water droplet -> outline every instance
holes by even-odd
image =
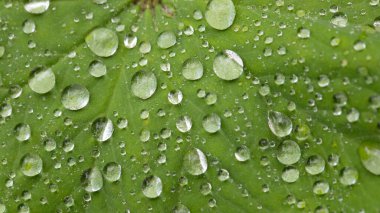
[[[285,168],[284,169],[281,176],[282,180],[288,183],[292,183],[297,181],[299,178],[299,170],[296,168],[292,166],[289,166]]]
[[[212,185],[209,183],[203,183],[202,185],[201,183],[200,190],[201,194],[205,196],[211,193],[212,189]]]
[[[175,213],[190,213],[190,210],[184,205],[180,203],[178,204],[174,207],[172,212]]]
[[[228,180],[229,178],[229,172],[225,169],[220,169],[217,174],[218,179],[223,182],[224,181]]]
[[[279,161],[281,163],[285,165],[290,165],[298,162],[301,156],[301,151],[299,145],[295,142],[291,140],[285,140],[279,145],[277,153],[277,158]]]
[[[362,163],[365,168],[370,172],[376,175],[380,175],[380,143],[376,142],[363,142],[359,147],[359,155]]]
[[[40,94],[44,94],[50,91],[54,88],[55,84],[55,75],[51,69],[44,69],[39,67],[32,71],[32,72],[29,78],[28,84],[31,89],[35,92]]]
[[[341,184],[347,186],[356,184],[357,180],[358,180],[359,174],[357,170],[355,168],[351,167],[346,167],[341,170],[339,180]]]
[[[331,21],[332,24],[338,27],[346,27],[348,23],[348,20],[347,15],[341,12],[337,12],[339,13],[335,13],[332,18]]]
[[[297,36],[302,39],[306,39],[310,38],[310,34],[311,34],[309,29],[307,29],[302,27],[298,29],[298,31]]]
[[[278,137],[284,137],[288,135],[290,135],[291,132],[293,127],[292,122],[290,118],[284,114],[280,112],[274,111],[270,111],[268,114],[268,125],[273,134],[277,136]]]
[[[78,84],[73,84],[68,86],[63,90],[61,98],[61,102],[66,109],[71,110],[79,110],[87,106],[88,103],[90,98],[90,94],[88,90],[83,86]]]
[[[177,120],[176,125],[177,129],[181,132],[184,133],[190,131],[192,127],[192,121],[190,117],[188,116],[182,116]]]
[[[111,138],[114,130],[114,128],[111,120],[105,117],[99,117],[101,118],[97,118],[92,124],[92,133],[95,139],[100,142],[103,142]]]
[[[202,125],[206,132],[207,131],[209,133],[214,133],[220,130],[221,128],[221,120],[219,116],[215,113],[211,113],[211,114],[205,116],[202,121]]]
[[[220,78],[224,80],[234,80],[238,78],[242,75],[243,71],[243,62],[239,55],[233,51],[229,50],[226,50],[216,56],[213,63],[213,69],[216,75]]]
[[[173,90],[168,93],[168,100],[171,104],[176,105],[180,104],[182,102],[183,96],[182,92],[179,90]]]
[[[355,42],[353,47],[355,51],[362,51],[366,49],[366,43],[363,41],[359,40]]]
[[[157,87],[157,81],[156,77],[154,73],[149,71],[138,71],[133,75],[132,79],[131,88],[133,95],[139,98],[143,99],[147,99],[151,97],[155,92]]]
[[[160,178],[156,176],[150,176],[146,178],[145,178],[142,185],[142,191],[144,195],[148,198],[155,198],[159,197],[162,192],[162,182]]]
[[[207,163],[207,159],[203,152],[200,150],[196,148],[193,148],[187,152],[184,157],[184,164],[185,172],[186,170],[189,174],[197,176],[198,175],[204,174],[207,170],[208,166]]]
[[[5,53],[5,47],[4,46],[0,46],[0,58],[2,58],[2,57]]]
[[[316,181],[313,186],[313,193],[317,195],[323,195],[329,192],[330,188],[329,183],[328,183],[325,181]]]
[[[182,68],[182,74],[185,79],[190,80],[197,80],[203,77],[203,66],[201,62],[197,59],[193,58],[190,58],[185,61]]]
[[[43,166],[43,162],[40,156],[36,154],[26,153],[22,158],[20,162],[20,169],[23,174],[30,177],[38,175],[41,173]]]
[[[47,11],[49,7],[50,3],[50,1],[48,0],[29,0],[28,2],[24,4],[24,8],[28,13],[37,14],[41,14]]]
[[[131,49],[135,47],[137,43],[138,40],[137,37],[129,34],[125,36],[124,40],[124,44],[126,48]]]
[[[56,149],[56,142],[55,140],[51,138],[46,138],[48,139],[45,139],[43,143],[44,147],[45,150],[49,152],[50,152]]]
[[[313,155],[309,157],[306,163],[305,168],[306,172],[312,175],[316,175],[322,173],[325,169],[325,161],[321,156],[317,155]]]
[[[157,43],[158,46],[163,49],[167,49],[175,45],[176,43],[176,36],[173,32],[169,31],[164,31],[166,32],[163,32],[158,36]]]
[[[8,103],[4,103],[0,105],[0,117],[4,117],[2,118],[8,117],[12,115],[12,106]]]
[[[151,50],[151,43],[149,42],[142,42],[140,45],[139,49],[140,53],[145,54],[149,53]]]
[[[205,17],[208,24],[215,29],[220,30],[224,30],[230,27],[233,23],[236,15],[235,8],[234,4],[232,0],[211,0],[208,5],[205,13]]]
[[[239,147],[236,150],[234,155],[235,155],[236,160],[241,161],[239,162],[244,162],[250,159],[250,150],[245,146],[243,145]]]
[[[15,136],[17,140],[22,142],[23,141],[29,140],[31,136],[31,130],[29,125],[24,123],[20,123],[16,125],[14,129],[15,135]]]
[[[104,167],[103,171],[105,179],[111,182],[114,182],[119,180],[121,176],[121,167],[118,163],[114,162],[107,163]]]
[[[310,136],[310,129],[308,125],[304,123],[298,123],[300,124],[296,125],[295,129],[294,133],[295,131],[295,137],[298,139],[296,140],[302,141],[307,140]]]
[[[85,40],[87,45],[94,54],[101,57],[107,57],[111,56],[115,54],[118,48],[118,43],[119,43],[117,34],[112,30],[105,28],[97,28],[89,33],[86,37]]]
[[[35,32],[36,26],[34,21],[29,19],[28,19],[24,21],[22,27],[23,25],[23,32],[27,34],[30,34]]]
[[[88,169],[83,172],[81,179],[82,186],[84,187],[85,191],[90,192],[90,193],[93,192],[99,191],[103,186],[103,179],[101,171],[96,167],[94,167],[89,169]]]
[[[91,62],[89,66],[89,72],[92,76],[97,78],[106,75],[107,71],[107,68],[102,61],[98,60],[95,60]]]

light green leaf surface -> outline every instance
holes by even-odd
[[[135,4],[128,0],[110,0],[100,5],[88,0],[51,0],[49,8],[45,13],[37,15],[25,12],[23,1],[0,1],[0,103],[12,108],[11,116],[7,116],[3,106],[0,124],[0,211],[15,212],[28,209],[32,212],[168,212],[182,204],[192,212],[312,212],[327,209],[331,212],[379,212],[380,177],[365,168],[360,158],[369,157],[358,150],[361,143],[369,143],[375,148],[380,142],[378,107],[369,100],[380,93],[379,22],[379,4],[377,0],[354,1],[233,0],[236,12],[232,26],[224,30],[216,30],[204,18],[208,2],[204,0],[163,0],[152,9],[141,3]],[[93,29],[108,28],[117,34],[119,42],[116,53],[108,57],[98,57],[87,45],[86,38]],[[300,160],[292,166],[299,170],[299,178],[293,183],[284,182],[281,177],[285,166],[277,158],[278,147],[284,140],[293,140],[299,145],[301,152]],[[232,50],[243,60],[244,73],[234,81],[220,79],[213,71],[214,58],[226,50]],[[82,109],[71,111],[65,108],[61,100],[64,89],[71,84],[83,85],[90,93],[89,103]],[[132,94],[132,77],[140,70],[153,72],[157,79],[157,88],[150,98],[141,99]],[[55,86],[45,94],[34,93],[29,81],[32,71],[39,67],[52,70],[55,75]],[[275,136],[268,125],[268,114],[271,110],[280,112],[289,117],[293,124],[291,134],[281,138]],[[203,76],[198,80],[187,80],[182,74],[182,66],[190,58],[198,59],[203,64]],[[152,175],[161,178],[162,191],[157,198],[148,198],[153,192],[143,190],[143,180]],[[327,163],[320,174],[310,175],[305,167],[310,157],[317,154]],[[24,173],[23,169],[37,169],[21,162],[26,153],[39,156],[43,163],[42,172]],[[194,147],[204,153],[207,160],[207,167],[195,172],[190,166],[204,165],[196,161],[189,163],[187,153],[194,153]],[[110,182],[102,168],[113,161],[121,166],[121,178],[115,182]],[[214,113],[221,118],[221,128],[213,134],[204,127],[204,118]],[[344,168],[354,168],[358,173],[358,180],[351,186],[342,185],[341,176]],[[96,59],[106,65],[107,73],[98,79],[89,73],[89,66]],[[173,32],[176,38],[175,45],[162,49],[157,43],[162,32]],[[96,132],[96,128],[111,124],[92,125],[99,118],[109,118],[114,128],[111,138],[106,132]],[[182,116],[190,116],[193,125],[188,132],[180,132],[175,123]],[[85,192],[89,183],[82,183],[83,174],[89,174],[97,177],[92,181],[101,189],[92,193]],[[338,27],[331,23],[334,13],[343,12],[348,18],[347,27]],[[168,101],[168,93],[179,89],[183,95],[182,103],[175,105]],[[137,46],[127,49],[123,42],[126,35],[137,36]],[[23,22],[31,19],[35,24],[35,31],[27,35],[23,30]],[[143,42],[150,42],[152,50],[144,54],[140,51]],[[348,103],[339,105],[336,101],[337,94],[345,94]],[[47,138],[56,141],[56,149],[43,145]],[[234,156],[237,149],[250,158],[244,162],[238,161],[247,158]],[[339,156],[338,165],[332,166],[331,153]],[[310,33],[310,38],[300,38],[300,29]],[[119,128],[121,119],[128,119],[127,128]],[[317,195],[326,188],[321,182],[330,185],[327,194]],[[28,138],[28,129],[22,128],[18,124],[28,124],[32,135]],[[204,185],[211,184],[211,192],[205,195]],[[18,86],[23,90],[20,96],[13,92]],[[193,17],[200,12],[204,15],[199,21]],[[335,46],[331,44],[333,39],[341,41]],[[227,171],[230,178],[221,182]],[[379,156],[372,166],[379,166]]]

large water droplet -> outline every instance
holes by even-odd
[[[114,55],[117,50],[119,41],[118,40],[117,34],[112,30],[105,28],[97,28],[89,33],[86,37],[85,40],[88,46],[93,53],[98,56],[103,57],[108,57]]]
[[[176,126],[179,131],[184,133],[190,131],[192,127],[192,121],[190,117],[188,116],[182,116],[177,120],[176,125]]]
[[[22,173],[26,176],[31,176],[29,177],[35,176],[41,173],[43,166],[43,162],[40,156],[36,154],[26,153],[22,158],[20,164],[20,169]]]
[[[61,98],[61,102],[66,109],[71,110],[78,110],[83,108],[87,106],[88,103],[90,98],[90,94],[89,92],[84,86],[76,84],[73,84],[68,86],[63,90]]]
[[[29,78],[28,84],[31,89],[35,92],[40,94],[44,94],[50,91],[54,88],[55,84],[55,75],[51,69],[35,68],[37,69],[33,70]]]
[[[292,130],[293,127],[292,122],[289,117],[284,114],[280,112],[274,111],[270,111],[268,114],[268,125],[273,134],[277,136],[278,137],[284,137],[290,134]]]
[[[204,174],[207,170],[208,166],[207,163],[207,159],[203,152],[200,150],[196,148],[193,148],[187,152],[184,157],[184,167],[187,172],[192,175],[199,175]]]
[[[97,118],[92,124],[92,133],[95,139],[100,142],[103,142],[111,138],[114,130],[113,124],[111,120],[105,117],[99,117],[101,118]]]
[[[221,120],[219,116],[215,113],[210,113],[212,114],[207,115],[203,118],[202,123],[204,130],[210,133],[214,133],[220,130],[221,126]]]
[[[2,118],[8,117],[12,115],[12,108],[11,104],[7,103],[4,103],[0,105],[0,117],[4,117]]]
[[[182,74],[186,80],[196,80],[200,79],[203,75],[203,66],[202,64],[199,60],[194,58],[190,58],[185,61],[182,68]]]
[[[166,32],[163,32],[159,35],[157,40],[157,44],[160,48],[165,49],[169,48],[175,45],[176,43],[176,36],[173,32],[169,31],[164,31]]]
[[[306,172],[312,175],[316,175],[321,173],[324,171],[325,167],[325,161],[321,156],[317,155],[313,155],[309,157],[306,163],[305,168]]]
[[[29,140],[29,139],[31,136],[31,130],[29,125],[24,123],[20,123],[16,125],[14,129],[16,139],[19,141],[24,141]]]
[[[180,104],[182,101],[183,97],[183,93],[179,90],[173,90],[168,93],[168,100],[171,104],[176,105]]]
[[[37,14],[41,14],[47,11],[49,7],[50,3],[50,1],[48,0],[29,0],[28,2],[24,4],[24,8],[28,13]]]
[[[288,183],[292,183],[297,181],[299,178],[299,170],[296,168],[292,166],[289,166],[285,168],[284,169],[281,176],[282,180]]]
[[[317,195],[323,195],[329,192],[330,188],[329,183],[325,181],[316,181],[313,186],[313,193]]]
[[[359,155],[362,163],[365,168],[370,172],[376,175],[380,175],[380,143],[376,142],[363,142],[359,147]]]
[[[138,71],[133,75],[131,84],[131,88],[133,95],[139,98],[143,99],[147,99],[151,97],[155,92],[157,87],[157,79],[154,73],[149,71]]]
[[[35,32],[36,26],[34,21],[32,20],[27,19],[27,21],[26,19],[23,23],[23,32],[27,34],[31,34],[31,33]]]
[[[232,0],[211,0],[208,5],[205,13],[205,17],[208,24],[212,27],[219,30],[224,30],[230,27],[233,23],[236,15],[235,8],[234,4]]]
[[[160,178],[152,175],[144,179],[142,186],[142,191],[145,196],[149,198],[155,198],[159,197],[162,192],[162,182]]]
[[[95,192],[100,190],[103,186],[103,178],[101,172],[97,167],[93,167],[84,171],[81,178],[82,185],[87,192]]]
[[[220,78],[224,80],[233,80],[238,78],[242,75],[243,71],[243,62],[239,55],[233,51],[229,50],[226,50],[216,56],[213,63],[213,69],[216,75]]]
[[[359,174],[357,170],[355,168],[351,167],[346,167],[341,170],[339,179],[340,183],[346,186],[352,185],[356,184],[357,180],[358,180]]]
[[[121,176],[121,167],[118,163],[114,162],[107,163],[104,167],[103,171],[105,179],[111,182],[114,182],[119,180]]]
[[[285,165],[290,165],[295,163],[298,162],[301,156],[301,151],[299,145],[295,142],[291,140],[284,140],[279,146],[277,153],[277,158],[279,161],[281,163]]]

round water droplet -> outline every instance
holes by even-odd
[[[341,170],[339,180],[341,184],[347,186],[356,184],[357,180],[358,180],[359,174],[357,170],[355,168],[351,167],[346,167]]]
[[[174,207],[172,212],[175,213],[190,213],[190,210],[184,205],[180,203],[178,204]]]
[[[226,50],[216,56],[213,63],[213,69],[216,75],[220,78],[224,80],[234,80],[238,78],[242,75],[244,66],[242,60],[238,54],[230,50]]]
[[[88,103],[90,98],[90,94],[89,92],[84,86],[76,84],[74,84],[67,86],[63,91],[61,97],[61,102],[66,109],[71,110],[79,110],[87,106]]]
[[[305,168],[306,172],[312,175],[316,175],[322,173],[325,169],[325,161],[321,156],[317,155],[313,155],[309,157],[306,163]]]
[[[182,74],[185,79],[190,80],[196,80],[200,79],[203,75],[203,66],[201,62],[197,59],[193,58],[190,58],[185,61],[182,68]]]
[[[284,114],[280,112],[274,111],[270,111],[268,114],[268,125],[273,134],[277,136],[278,137],[284,137],[288,135],[290,135],[291,132],[293,127],[292,122],[289,117]]]
[[[313,193],[317,195],[323,195],[329,192],[330,188],[329,183],[325,181],[318,181],[314,183],[313,188]]]
[[[229,179],[229,172],[225,169],[220,169],[217,174],[218,179],[221,181],[225,181]]]
[[[56,142],[55,140],[51,138],[46,138],[48,139],[45,139],[43,143],[44,147],[45,150],[49,152],[50,152],[56,149]]]
[[[281,176],[282,180],[288,183],[292,183],[297,181],[299,178],[299,170],[296,168],[292,166],[289,166],[285,168],[284,169]]]
[[[180,104],[182,102],[183,96],[182,92],[179,90],[173,90],[168,93],[168,100],[171,104],[176,105]]]
[[[154,73],[153,72],[145,71],[138,71],[133,75],[131,84],[131,88],[133,95],[139,98],[143,99],[147,99],[151,97],[155,92],[157,87],[157,79]]]
[[[32,20],[27,19],[27,20],[24,21],[22,27],[23,25],[23,32],[27,34],[30,34],[35,32],[36,26],[34,21]]]
[[[23,174],[30,177],[35,176],[40,174],[43,168],[43,162],[40,156],[36,154],[26,153],[22,158],[20,162],[20,169]]]
[[[202,185],[201,183],[200,190],[201,194],[206,196],[207,195],[211,193],[212,189],[212,185],[209,183],[203,183]]]
[[[205,116],[202,121],[203,128],[209,133],[214,133],[220,130],[221,128],[221,120],[219,116],[215,113],[211,113],[211,114]]]
[[[140,53],[145,54],[149,53],[151,50],[151,43],[149,42],[142,42],[140,45],[139,49]]]
[[[7,103],[3,103],[5,104],[1,104],[0,107],[0,117],[4,117],[2,118],[8,117],[12,115],[12,108],[11,104]]]
[[[290,165],[298,162],[301,156],[301,151],[299,145],[295,142],[291,140],[285,140],[279,145],[277,153],[277,158],[279,161],[281,163],[285,165]]]
[[[179,131],[184,133],[190,131],[192,127],[192,121],[190,117],[188,116],[182,116],[177,120],[176,125],[176,126]]]
[[[220,30],[224,30],[228,28],[233,24],[235,17],[236,13],[234,4],[232,0],[211,0],[208,5],[205,13],[205,17],[208,24],[215,29]]]
[[[24,123],[20,123],[16,125],[14,129],[15,135],[15,136],[17,140],[22,142],[23,141],[29,140],[31,136],[31,130],[29,125]]]
[[[55,75],[51,69],[35,68],[37,69],[33,70],[29,78],[28,84],[31,89],[35,92],[40,94],[44,94],[50,91],[54,88],[55,84]]]
[[[361,161],[364,167],[370,172],[376,175],[380,175],[380,143],[368,141],[369,142],[364,142],[360,145],[358,150]]]
[[[250,159],[250,150],[245,146],[243,145],[239,147],[236,150],[234,155],[235,155],[236,160],[241,161],[239,162],[244,162]]]
[[[48,0],[29,0],[28,2],[24,4],[24,8],[28,13],[37,14],[41,14],[47,11],[49,7],[50,3],[50,1]]]
[[[101,172],[97,167],[93,167],[93,168],[88,169],[83,172],[81,179],[82,186],[84,187],[85,191],[90,192],[90,193],[93,192],[99,191],[103,186],[103,178]]]
[[[137,43],[137,39],[138,41],[137,37],[129,34],[125,36],[124,40],[124,44],[126,48],[131,49],[135,47]]]
[[[347,15],[341,12],[337,12],[339,13],[335,13],[332,18],[331,21],[332,24],[338,27],[346,27],[348,23],[348,20]]]
[[[298,29],[298,31],[297,36],[302,39],[306,39],[310,38],[310,34],[311,34],[309,29],[307,29],[302,27]]]
[[[142,191],[144,195],[148,198],[155,198],[159,197],[162,192],[162,182],[160,178],[156,176],[150,176],[146,178],[145,178],[142,185]]]
[[[85,40],[87,45],[94,54],[101,57],[107,57],[111,56],[115,54],[118,48],[118,43],[119,43],[117,34],[112,30],[105,28],[97,28],[89,33],[86,37]]]
[[[111,182],[114,182],[119,180],[121,176],[121,167],[118,163],[114,162],[107,163],[104,167],[103,171],[105,179]]]
[[[103,62],[99,60],[95,60],[91,62],[89,66],[89,72],[92,76],[97,78],[100,77],[104,76],[107,72],[107,68],[103,63]]]
[[[0,58],[2,58],[2,57],[5,53],[5,47],[4,46],[0,46]]]
[[[176,43],[176,36],[173,32],[169,31],[164,31],[166,32],[163,32],[159,35],[157,40],[157,44],[160,48],[165,49],[169,48],[175,45]]]
[[[198,175],[204,174],[207,170],[208,166],[207,163],[207,159],[203,152],[200,150],[196,148],[193,148],[187,152],[184,157],[184,164],[185,172],[186,170],[189,174],[197,176]]]
[[[111,120],[105,117],[99,117],[101,118],[97,118],[92,124],[92,129],[91,127],[92,133],[93,135],[96,140],[100,142],[103,142],[111,138],[114,130],[113,124]]]

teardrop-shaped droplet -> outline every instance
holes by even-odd
[[[285,165],[290,165],[298,162],[301,156],[301,150],[298,144],[295,142],[291,140],[284,140],[279,146],[277,153],[277,158],[279,161],[281,163]]]
[[[216,113],[212,113],[210,114],[205,116],[202,121],[203,128],[209,133],[214,133],[220,130],[221,128],[221,119]]]
[[[184,167],[187,172],[192,175],[199,175],[204,174],[207,170],[208,166],[207,163],[207,159],[203,152],[200,150],[196,148],[193,148],[187,152],[184,157]]]
[[[24,4],[24,8],[28,13],[35,14],[41,14],[47,11],[49,7],[50,3],[50,1],[48,0],[29,0],[28,2]]]
[[[107,28],[97,28],[92,31],[86,36],[85,40],[87,45],[92,52],[96,55],[102,57],[107,57],[111,56],[115,54],[118,48],[118,43],[119,43],[117,34],[114,31]]]
[[[44,94],[50,91],[54,88],[55,84],[55,75],[53,71],[49,68],[50,69],[44,69],[39,67],[32,71],[32,72],[29,78],[28,84],[31,89],[35,92],[40,94]]]
[[[166,32],[163,32],[158,36],[157,43],[158,46],[163,49],[167,49],[175,45],[176,43],[176,36],[173,32],[169,31],[164,31]]]
[[[238,78],[242,75],[244,65],[242,60],[238,54],[231,50],[226,50],[216,56],[213,63],[213,69],[216,75],[220,78],[224,80],[234,80]]]
[[[147,99],[151,97],[155,92],[157,87],[157,79],[154,73],[149,71],[138,71],[133,75],[131,84],[131,88],[133,95],[139,98],[143,99]]]
[[[26,153],[22,158],[20,162],[20,169],[23,174],[30,177],[40,174],[43,168],[43,162],[40,156],[36,154]]]
[[[159,197],[162,192],[162,188],[163,188],[162,182],[160,178],[152,175],[144,179],[142,186],[142,191],[144,195],[148,198],[155,198]]]
[[[100,190],[103,186],[103,178],[101,172],[97,167],[93,167],[84,171],[81,178],[82,185],[87,192],[95,192]]]
[[[236,13],[234,4],[232,0],[211,0],[208,5],[205,13],[205,17],[208,24],[215,29],[220,30],[224,30],[228,28],[233,24],[235,17]]]
[[[114,182],[119,180],[121,176],[121,168],[120,164],[119,164],[115,162],[110,162],[105,165],[103,170],[104,176],[107,181]]]
[[[71,110],[79,110],[87,106],[88,103],[90,98],[90,94],[86,87],[83,86],[78,84],[73,84],[68,86],[63,90],[61,98],[61,102],[66,109]]]
[[[365,168],[370,172],[376,175],[380,175],[380,143],[378,142],[373,142],[369,141],[367,142],[363,142],[359,147],[359,155],[362,163]]]
[[[271,110],[268,114],[268,125],[273,134],[277,136],[278,137],[284,137],[290,134],[292,130],[293,127],[292,122],[289,117],[284,114],[280,112],[272,111]]]
[[[100,142],[103,142],[111,138],[114,130],[113,124],[111,120],[105,117],[99,117],[101,118],[97,118],[92,124],[92,133],[95,139]]]
[[[193,58],[190,58],[185,61],[182,68],[182,74],[186,80],[197,80],[203,77],[203,66],[201,62],[197,59]]]

